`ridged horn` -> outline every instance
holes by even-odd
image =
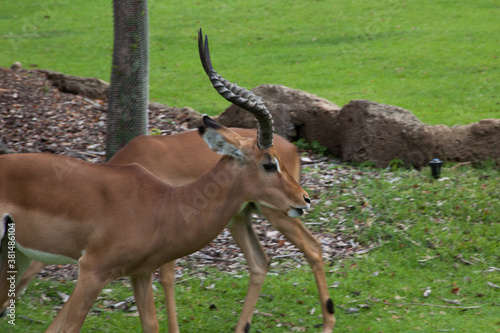
[[[257,142],[259,149],[265,149],[270,148],[273,144],[273,122],[271,114],[259,96],[248,90],[226,80],[219,75],[214,69],[212,65],[209,51],[208,38],[205,34],[205,40],[204,42],[201,28],[198,33],[198,42],[200,58],[205,71],[217,92],[227,100],[236,105],[252,113],[258,122]]]

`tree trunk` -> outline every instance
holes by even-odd
[[[148,98],[149,64],[149,40],[147,6],[147,0],[113,0],[114,30],[114,44],[110,88],[108,92],[109,103],[107,117],[106,154],[107,161],[129,141],[139,135],[147,134],[148,124]]]

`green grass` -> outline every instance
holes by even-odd
[[[500,76],[499,65],[500,25],[496,24],[500,13],[500,6],[494,0],[438,1],[252,1],[170,2],[149,0],[151,61],[150,90],[151,99],[173,106],[189,106],[201,112],[212,114],[220,113],[228,105],[212,89],[201,68],[197,54],[196,31],[201,26],[210,37],[214,66],[226,78],[249,88],[263,83],[282,84],[321,96],[341,106],[353,99],[367,99],[403,107],[414,112],[417,117],[428,124],[458,125],[500,116]],[[74,75],[93,76],[109,81],[112,50],[112,10],[110,1],[54,0],[46,2],[7,2],[3,4],[0,19],[0,65],[9,66],[15,61],[20,61],[27,67],[33,65]]]
[[[435,332],[439,330],[451,330],[459,332],[494,332],[500,330],[500,290],[488,286],[487,282],[500,286],[500,272],[486,272],[491,267],[500,267],[500,226],[497,213],[500,209],[500,171],[492,164],[485,163],[482,167],[460,166],[446,166],[443,170],[444,179],[440,181],[431,180],[429,170],[415,171],[397,170],[393,172],[360,168],[361,179],[347,180],[324,193],[309,192],[316,203],[304,222],[327,221],[320,228],[325,232],[339,232],[364,246],[378,246],[367,253],[346,258],[326,260],[325,267],[330,293],[336,304],[337,332]],[[321,323],[319,302],[313,276],[308,265],[297,266],[296,262],[285,261],[271,268],[259,301],[252,325],[252,332],[262,332],[319,331],[315,326]],[[201,267],[195,268],[205,272],[203,284],[199,278],[186,279],[192,271],[186,267],[187,274],[176,286],[179,322],[183,332],[230,332],[236,324],[245,296],[248,276],[246,272],[239,272],[236,276]],[[69,294],[74,286],[73,281],[62,284],[49,280],[38,279],[32,282],[27,292],[16,304],[18,316],[15,327],[11,327],[4,321],[0,321],[0,331],[25,332],[39,332],[47,327],[61,302],[57,294],[58,290]],[[85,323],[83,331],[88,332],[100,328],[106,331],[132,332],[141,330],[139,319],[128,311],[110,309],[107,304],[123,300],[132,294],[127,280],[119,280],[108,286],[111,291],[102,294]],[[161,329],[167,330],[166,312],[161,289],[158,285],[155,295]],[[456,306],[441,299],[458,300],[464,306],[481,308],[465,309],[430,307],[421,304]],[[357,307],[359,312],[348,315],[347,309]],[[423,294],[428,287],[432,293],[426,298]],[[307,169],[313,175],[324,171]]]

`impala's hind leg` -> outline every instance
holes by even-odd
[[[165,297],[167,309],[168,327],[168,333],[180,333],[179,329],[176,311],[175,292],[175,260],[167,263],[160,267],[160,282],[164,290]]]
[[[96,264],[99,260],[89,260],[87,253],[79,259],[79,276],[75,288],[70,297],[59,312],[46,331],[47,332],[79,332],[83,324],[88,313],[102,290],[113,278],[110,272],[105,268],[100,267]]]
[[[152,274],[148,274],[144,275],[131,277],[131,279],[134,295],[135,300],[139,313],[143,330],[143,332],[149,333],[150,332],[155,333],[159,331],[159,327],[156,312],[155,304],[153,295],[152,284]]]
[[[234,239],[244,254],[247,260],[250,272],[250,279],[246,297],[240,317],[235,332],[249,332],[253,313],[269,267],[270,260],[261,246],[253,229],[251,223],[251,207],[247,206],[247,208],[240,214],[234,217],[232,221],[228,227],[232,234]]]

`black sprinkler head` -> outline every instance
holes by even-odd
[[[443,162],[436,158],[429,162],[429,164],[431,168],[432,177],[435,179],[436,179],[440,178],[441,172],[441,167],[443,163]]]

